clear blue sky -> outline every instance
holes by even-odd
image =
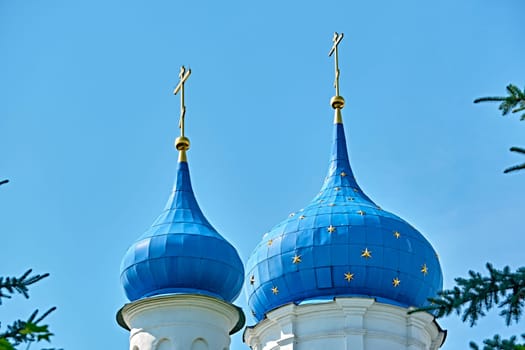
[[[0,1],[0,177],[12,180],[0,188],[0,231],[2,246],[0,275],[18,275],[29,267],[52,276],[31,289],[31,300],[14,299],[1,305],[3,326],[16,317],[25,317],[35,308],[59,307],[48,320],[56,334],[52,345],[72,350],[128,348],[128,334],[114,323],[115,312],[126,302],[119,280],[119,263],[128,246],[149,227],[164,205],[172,185],[176,159],[173,141],[177,134],[179,99],[171,95],[181,63],[191,66],[193,73],[187,85],[187,134],[192,142],[189,159],[194,188],[200,205],[213,225],[237,247],[244,261],[266,231],[296,209],[303,207],[318,191],[327,168],[332,121],[329,99],[333,94],[333,61],[327,57],[333,31],[346,33],[341,49],[341,93],[348,103],[343,111],[352,165],[359,184],[376,203],[408,220],[430,240],[440,255],[447,288],[470,269],[483,269],[485,262],[515,267],[524,265],[523,194],[525,190],[525,174],[504,175],[501,170],[524,159],[507,151],[512,145],[524,146],[525,122],[499,116],[497,105],[473,105],[475,97],[503,94],[508,82],[524,87],[524,2],[476,0],[408,1],[185,1]],[[506,331],[501,319],[491,316],[472,329],[453,318],[439,321],[450,332],[444,349],[466,349],[470,340]],[[238,335],[232,341],[232,350],[246,349]],[[245,306],[244,293],[236,302]]]

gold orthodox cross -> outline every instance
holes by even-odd
[[[181,110],[179,122],[179,127],[181,130],[181,136],[184,137],[184,122],[186,107],[185,109],[184,98],[184,84],[189,77],[191,73],[191,69],[186,70],[185,66],[181,66],[179,74],[179,79],[180,79],[178,84],[175,88],[174,91],[174,95],[176,95],[180,90],[181,104],[180,102],[181,108]]]
[[[338,46],[341,41],[342,41],[344,34],[343,32],[339,34],[335,31],[333,38],[333,45],[329,53],[329,58],[335,51],[335,79],[334,86],[336,90],[336,96],[339,96],[339,75],[340,73],[338,65]]]

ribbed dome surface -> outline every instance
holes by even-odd
[[[176,293],[209,295],[230,302],[237,298],[242,287],[244,271],[242,262],[235,248],[216,231],[206,219],[198,205],[193,192],[187,162],[183,161],[178,163],[176,181],[171,195],[164,210],[148,231],[139,238],[126,252],[121,265],[121,281],[128,299],[132,301],[154,295]]]
[[[247,264],[246,287],[249,306],[257,320],[261,320],[268,311],[288,303],[316,299],[332,298],[338,296],[359,296],[372,297],[382,302],[405,306],[422,306],[442,288],[442,272],[436,253],[427,240],[414,228],[401,218],[380,208],[364,194],[354,178],[349,162],[343,124],[335,122],[333,142],[328,174],[320,193],[303,209],[293,213],[265,235],[250,257]]]

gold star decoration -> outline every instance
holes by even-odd
[[[420,271],[425,275],[429,274],[428,273],[428,268],[426,264],[423,264]]]
[[[398,277],[395,277],[392,281],[392,286],[393,284],[394,288],[399,286],[400,282],[401,282]]]
[[[348,175],[343,171],[343,172],[340,173],[340,176],[344,177]]]
[[[252,275],[250,276],[250,280],[249,280],[251,285],[253,285],[255,282],[255,277],[256,276]]]
[[[289,217],[291,217],[295,216],[295,213],[291,213],[290,212]]]
[[[335,206],[335,203],[330,203],[329,206],[331,207]]]
[[[302,262],[301,256],[296,254],[292,259],[293,264],[297,264]]]
[[[303,215],[302,215],[298,218],[301,220],[302,220],[306,217]]]
[[[353,188],[354,193],[355,192],[359,192],[359,189],[355,188]]]
[[[327,229],[328,232],[331,233],[335,232],[336,230],[336,228],[334,226],[330,225]]]
[[[345,280],[349,282],[352,280],[353,280],[354,276],[354,274],[349,272],[346,272],[344,275]]]
[[[339,191],[340,189],[340,187],[335,187],[335,191]]]
[[[362,216],[365,215],[365,212],[361,210],[360,210],[356,212],[358,213],[358,214]]]
[[[366,249],[362,251],[361,257],[364,257],[365,259],[372,258],[371,252],[372,253],[368,248],[364,248]]]
[[[267,242],[268,246],[271,246],[273,244],[273,240],[272,239],[268,240],[268,244]]]
[[[396,231],[392,234],[394,235],[396,239],[399,239],[401,235],[398,231]]]
[[[275,286],[271,288],[273,294],[276,295],[279,293],[278,287],[276,286]]]

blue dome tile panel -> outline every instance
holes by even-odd
[[[436,253],[427,240],[407,222],[397,216],[378,207],[361,189],[355,179],[349,163],[343,124],[335,124],[333,142],[328,174],[320,191],[306,207],[290,215],[265,235],[249,258],[246,268],[246,288],[249,306],[257,320],[261,320],[268,311],[291,302],[298,303],[310,300],[328,299],[338,296],[351,296],[372,297],[379,301],[402,306],[425,306],[428,298],[434,296],[442,287],[442,272]],[[367,258],[362,255],[366,248],[372,257]]]

